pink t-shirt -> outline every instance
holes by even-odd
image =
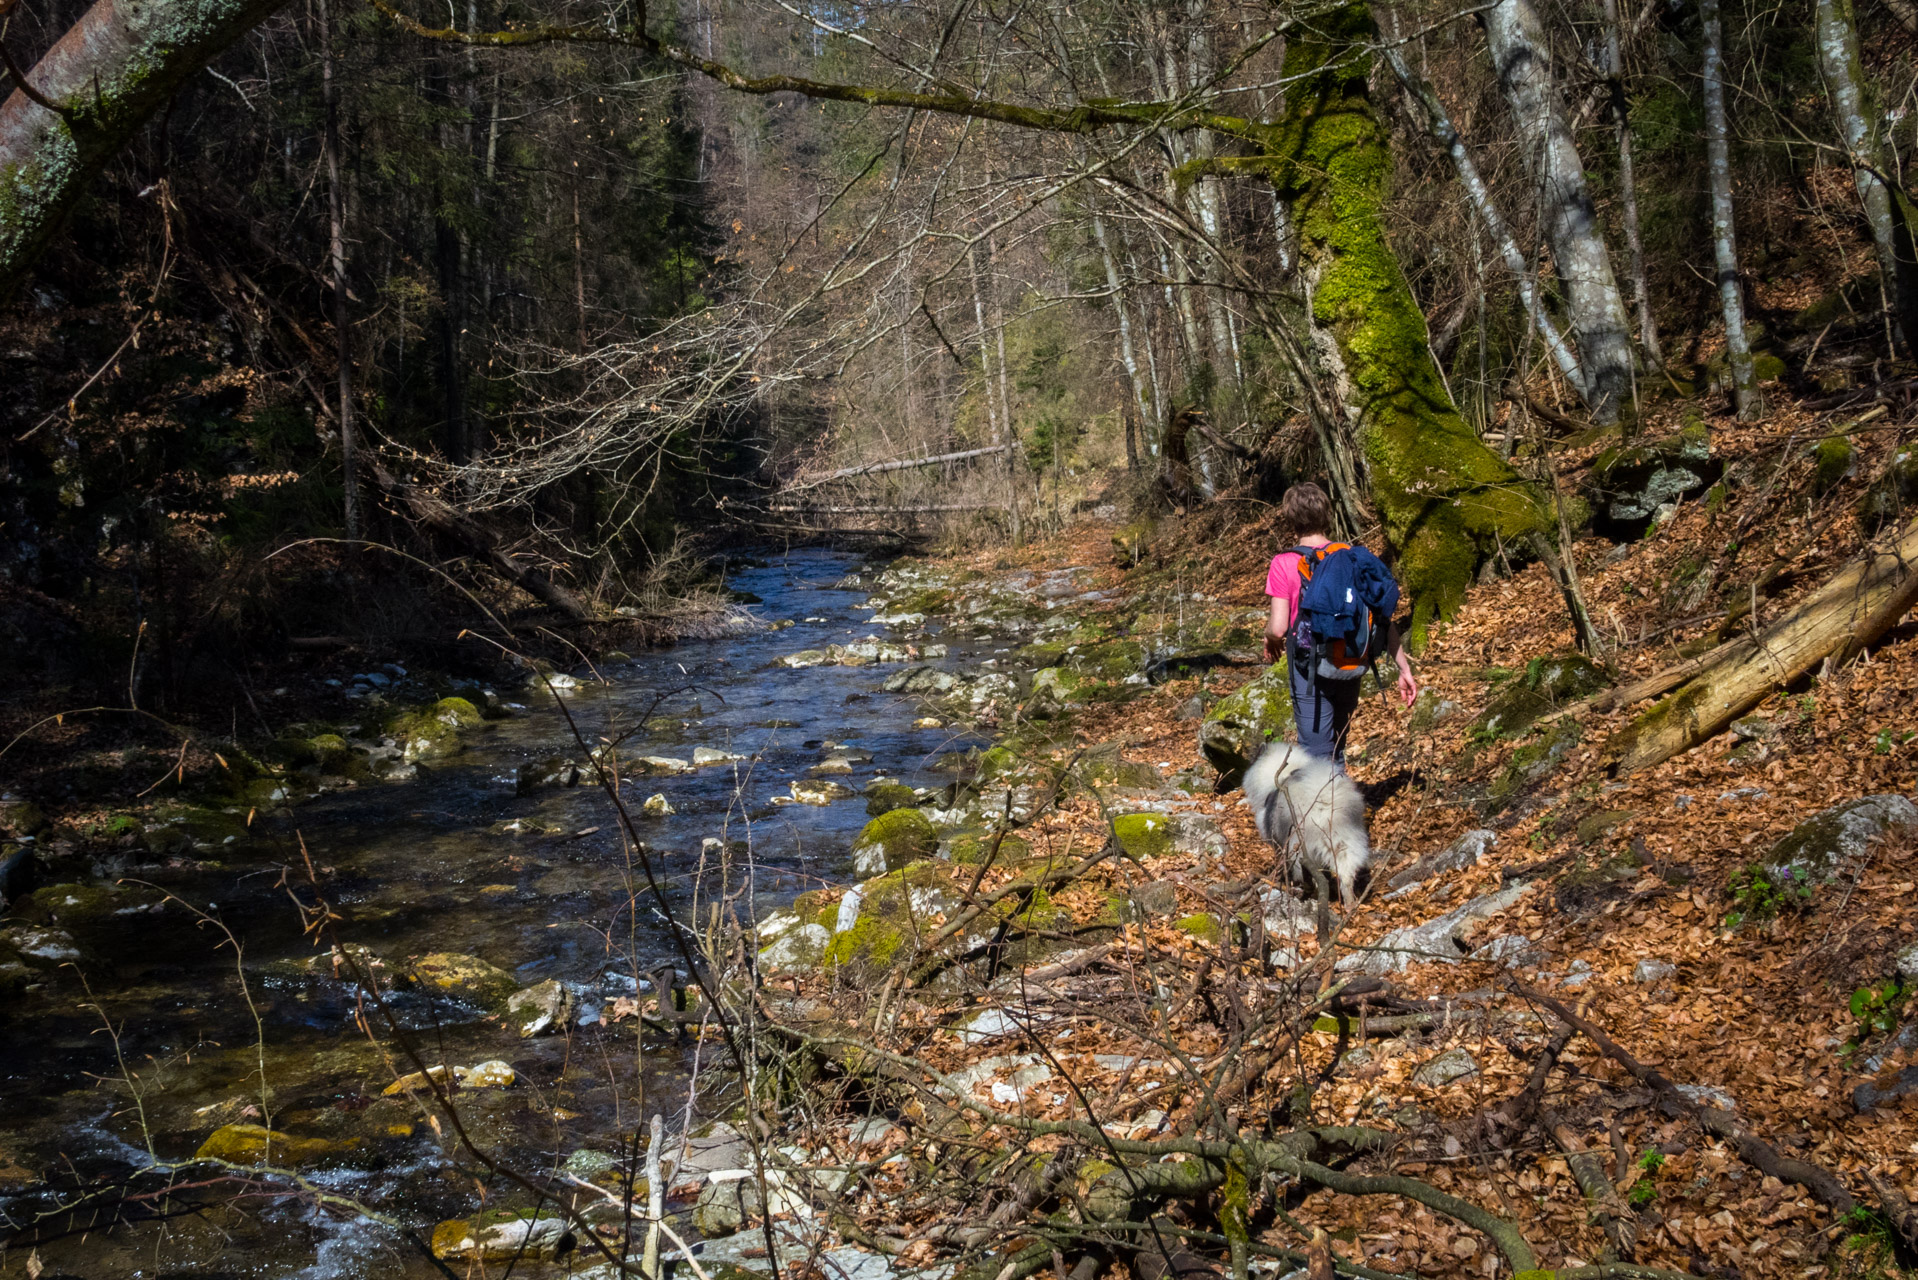
[[[1288,603],[1288,619],[1297,619],[1302,587],[1302,579],[1300,573],[1301,556],[1290,550],[1280,553],[1271,560],[1265,591],[1268,596],[1283,599]]]

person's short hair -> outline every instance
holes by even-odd
[[[1329,534],[1332,522],[1332,508],[1327,494],[1316,484],[1308,481],[1291,485],[1285,493],[1279,511],[1280,520],[1294,538]]]

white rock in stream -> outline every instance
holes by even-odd
[[[655,775],[681,775],[695,772],[694,763],[682,758],[656,755],[640,757],[637,763],[644,767],[644,773]]]
[[[826,780],[795,780],[790,784],[791,796],[790,802],[818,806],[828,805],[837,800],[852,797],[857,793],[842,784]],[[774,797],[775,804],[783,798]]]
[[[831,932],[820,924],[805,924],[785,931],[759,953],[759,963],[763,970],[780,970],[806,968],[818,965],[833,937]]]
[[[652,817],[672,816],[677,812],[668,799],[663,793],[655,793],[645,799],[642,805],[642,812],[645,816]]]
[[[745,760],[747,756],[720,749],[702,746],[694,748],[692,755],[692,763],[695,768],[733,763]]]

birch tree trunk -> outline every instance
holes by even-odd
[[[1012,430],[1008,406],[1004,406],[1007,415],[1001,419],[1002,400],[996,399],[995,390],[1003,390],[1003,378],[995,380],[985,290],[978,259],[979,248],[976,242],[967,250],[981,355],[982,391],[995,448],[1004,451],[1010,463],[1007,468],[1008,489],[1006,502],[1015,544],[1023,540],[1023,527],[1016,489],[1010,467],[1017,464],[1017,450],[1011,447]],[[1003,345],[999,354],[1003,362]]]
[[[329,253],[337,365],[338,417],[342,458],[343,522],[348,538],[358,538],[362,530],[360,503],[349,306],[345,251],[345,200],[340,164],[340,128],[339,91],[330,0],[317,0],[322,56],[323,135],[322,140],[328,187]]]
[[[1117,315],[1122,363],[1127,372],[1137,407],[1141,424],[1151,422],[1153,414],[1152,403],[1145,377],[1138,360],[1127,305],[1123,279],[1109,241],[1102,215],[1095,208],[1092,214],[1092,229],[1102,257],[1105,274]]]
[[[1662,348],[1650,303],[1636,198],[1633,148],[1624,83],[1617,0],[1604,0],[1604,19],[1609,87],[1619,158],[1619,179],[1622,221],[1628,248],[1631,280],[1639,323],[1639,343],[1648,368],[1663,369]]]
[[[1884,170],[1883,140],[1876,127],[1878,113],[1870,111],[1860,60],[1857,33],[1850,0],[1816,0],[1816,45],[1835,123],[1852,165],[1856,189],[1873,237],[1880,266],[1883,297],[1908,355],[1918,343],[1918,253],[1914,252],[1912,226],[1915,210],[1879,176]]]
[[[25,76],[34,92],[15,87],[0,108],[0,298],[12,295],[106,163],[195,72],[282,4],[284,0],[98,0]]]
[[[1500,0],[1480,15],[1499,84],[1513,116],[1523,158],[1540,189],[1545,233],[1564,292],[1585,375],[1582,398],[1596,422],[1613,422],[1632,385],[1629,323],[1577,149],[1552,75],[1541,23],[1529,0]]]
[[[1531,263],[1518,246],[1470,152],[1432,86],[1411,72],[1398,48],[1386,45],[1385,53],[1390,66],[1425,114],[1429,132],[1448,154],[1475,210],[1491,237],[1515,283],[1526,313],[1539,332],[1556,365],[1583,399],[1587,399],[1587,374],[1555,321],[1538,296]]]
[[[1519,542],[1549,526],[1541,497],[1476,437],[1447,394],[1429,348],[1424,321],[1386,238],[1381,213],[1391,166],[1386,132],[1369,99],[1370,52],[1378,34],[1366,5],[1353,4],[1315,20],[1312,34],[1291,41],[1285,59],[1287,112],[1267,137],[1273,175],[1292,212],[1316,351],[1365,450],[1375,501],[1397,560],[1396,571],[1414,602],[1413,639],[1420,643],[1432,619],[1453,613],[1471,584],[1480,555],[1496,541]]]
[[[1724,99],[1722,30],[1718,0],[1700,0],[1703,52],[1703,81],[1709,185],[1711,192],[1714,258],[1726,332],[1727,354],[1737,414],[1740,419],[1754,419],[1762,410],[1744,319],[1736,249],[1729,155],[1729,134]]]

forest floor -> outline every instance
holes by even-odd
[[[1895,824],[1804,900],[1736,892],[1764,853],[1815,815],[1860,796],[1918,796],[1918,626],[1907,620],[1857,662],[1774,694],[1735,729],[1662,765],[1622,779],[1605,773],[1602,745],[1634,709],[1571,709],[1579,730],[1557,766],[1510,792],[1514,756],[1557,732],[1487,733],[1480,715],[1542,659],[1572,651],[1572,632],[1554,583],[1538,563],[1486,577],[1415,662],[1426,693],[1418,714],[1374,692],[1356,715],[1350,769],[1369,799],[1373,890],[1339,922],[1325,954],[1309,928],[1275,951],[1270,887],[1282,880],[1237,791],[1061,786],[1056,802],[1017,828],[1031,857],[981,868],[966,893],[981,896],[1124,841],[1116,816],[1129,808],[1216,825],[1224,844],[1195,840],[1115,859],[1041,893],[1060,946],[1076,935],[1106,940],[886,1009],[890,983],[857,975],[856,963],[816,973],[803,985],[807,1017],[862,1028],[972,1088],[971,1132],[1024,1133],[1014,1145],[1039,1152],[1070,1149],[1073,1134],[1032,1125],[1097,1116],[1107,1132],[1159,1139],[1361,1124],[1391,1134],[1389,1155],[1361,1157],[1352,1168],[1408,1176],[1513,1221],[1539,1254],[1539,1266],[1575,1269],[1605,1259],[1706,1276],[1882,1274],[1896,1263],[1871,1180],[1918,1198],[1918,1001],[1905,1004],[1892,976],[1918,930],[1918,826]],[[1781,412],[1762,425],[1708,426],[1728,482],[1632,541],[1577,540],[1576,561],[1621,683],[1667,666],[1754,602],[1762,624],[1791,608],[1863,543],[1853,512],[1875,479],[1896,462],[1897,434],[1854,426],[1852,467],[1836,481],[1811,447],[1835,430],[1832,421]],[[1083,634],[1185,633],[1205,617],[1257,633],[1268,557],[1286,545],[1265,505],[1230,501],[1163,519],[1124,568],[1109,520],[1085,519],[1018,550],[948,557],[919,566],[914,580],[989,599],[990,585],[1070,571]],[[1300,1261],[1318,1227],[1344,1261],[1392,1273],[1494,1275],[1501,1262],[1481,1233],[1390,1188],[1365,1194],[1254,1187],[1248,1212],[1254,1238]],[[1006,742],[1024,765],[1057,769],[1103,755],[1151,767],[1160,778],[1210,780],[1199,717],[1265,669],[1247,657],[1033,725],[1009,722]],[[1391,933],[1459,910],[1455,953],[1390,965],[1372,1026],[1314,1020],[1281,1054],[1273,1010],[1346,978]],[[1848,1214],[1746,1159],[1656,1084],[1664,1078],[1763,1140],[1773,1157],[1835,1172],[1860,1206]],[[950,1189],[910,1193],[880,1177],[853,1210],[876,1239],[915,1240],[907,1255],[929,1260]],[[1225,1247],[1201,1230],[1222,1210],[1213,1202],[1169,1210],[1197,1253],[1172,1269],[1224,1270]],[[1398,874],[1477,829],[1493,833],[1452,868],[1406,880]],[[1563,1022],[1542,997],[1556,998],[1624,1051],[1609,1055],[1590,1035],[1558,1039]],[[1610,1189],[1582,1194],[1570,1161],[1582,1148]],[[1583,479],[1597,446],[1557,456],[1566,484]],[[1168,885],[1176,900],[1129,911]],[[837,894],[801,905],[829,915]],[[1403,1015],[1419,999],[1442,1016]]]

